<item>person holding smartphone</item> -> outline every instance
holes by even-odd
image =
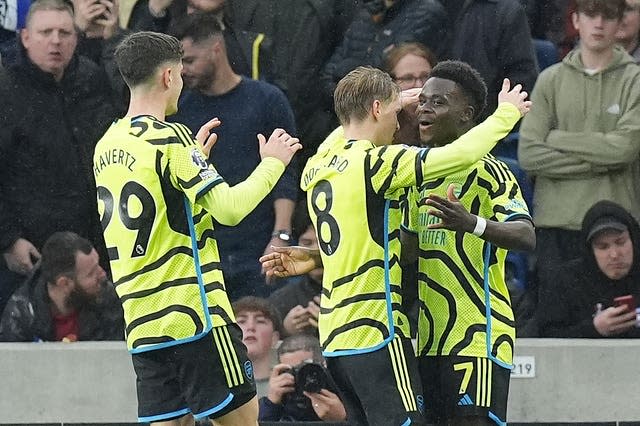
[[[541,337],[598,338],[604,337],[623,338],[640,338],[640,330],[636,312],[636,301],[640,301],[640,265],[637,257],[640,252],[639,243],[640,227],[632,215],[619,205],[610,201],[599,201],[590,208],[585,215],[582,224],[582,234],[584,239],[585,251],[581,257],[566,264],[558,271],[557,285],[552,288],[545,288],[541,290],[537,314],[539,323]]]

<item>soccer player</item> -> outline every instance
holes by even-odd
[[[301,186],[307,193],[309,212],[317,234],[324,271],[319,322],[319,334],[330,371],[345,395],[344,401],[349,421],[355,424],[383,425],[422,424],[423,397],[409,333],[409,321],[399,308],[401,304],[400,235],[401,214],[399,204],[408,188],[468,167],[489,151],[497,141],[506,135],[530,105],[519,85],[509,92],[510,83],[506,79],[500,97],[501,104],[492,117],[447,147],[430,149],[389,145],[398,126],[397,115],[401,108],[400,90],[388,74],[370,67],[358,67],[340,81],[334,94],[335,108],[344,130],[333,133],[308,162],[303,172]],[[275,274],[287,275],[296,264],[275,253],[262,258],[267,269],[276,264]],[[299,272],[318,262],[308,258],[305,265],[300,264]]]
[[[471,166],[436,180],[427,180],[410,191],[407,229],[413,231],[413,241],[403,239],[403,254],[415,260],[415,250],[404,244],[410,241],[419,247],[418,288],[420,307],[418,317],[417,353],[427,410],[427,420],[432,423],[476,425],[505,424],[510,374],[515,336],[514,319],[504,274],[507,249],[532,250],[535,245],[535,232],[528,209],[516,180],[506,164],[488,154]],[[464,62],[446,60],[434,67],[420,94],[417,111],[421,143],[429,147],[447,146],[470,130],[486,105],[487,87],[477,71]]]
[[[176,112],[178,99],[182,86],[182,49],[179,41],[169,35],[141,31],[126,37],[116,49],[115,56],[119,69],[131,91],[131,98],[127,115],[115,121],[95,148],[94,165],[101,222],[108,248],[116,290],[124,308],[127,342],[137,377],[138,413],[140,421],[166,425],[193,425],[193,417],[215,419],[214,424],[229,426],[257,424],[257,402],[251,364],[227,297],[213,230],[214,223],[234,225],[250,212],[271,190],[296,151],[301,148],[299,141],[277,128],[266,143],[263,135],[257,135],[262,161],[248,179],[231,188],[205,159],[218,136],[209,132],[221,123],[215,118],[203,126],[194,139],[185,125],[165,122],[165,116]]]

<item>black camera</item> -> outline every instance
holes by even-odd
[[[287,419],[311,421],[316,421],[320,420],[317,416],[311,405],[311,400],[303,394],[304,391],[315,393],[319,393],[322,389],[326,389],[336,393],[336,387],[328,372],[322,365],[311,361],[307,361],[295,367],[282,372],[293,375],[295,383],[294,391],[284,395],[282,403],[284,407],[283,419]]]
[[[297,366],[282,372],[293,375],[295,383],[295,393],[302,396],[304,391],[315,393],[319,393],[321,389],[328,389],[329,387],[328,373],[322,365],[309,361]]]

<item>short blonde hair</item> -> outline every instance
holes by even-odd
[[[392,79],[390,75],[379,69],[368,66],[360,66],[350,72],[338,82],[337,86],[334,93],[334,102],[336,115],[342,125],[348,124],[353,120],[359,121],[364,120],[369,112],[374,101],[379,100],[382,102],[388,102],[400,95],[400,88]]]

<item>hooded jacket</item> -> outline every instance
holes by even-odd
[[[599,200],[608,199],[618,203],[630,212],[636,219],[640,218],[640,113],[640,69],[622,48],[616,47],[610,64],[603,70],[591,74],[584,69],[579,49],[572,51],[563,61],[544,70],[540,75],[532,94],[533,106],[521,124],[518,157],[520,164],[535,180],[533,213],[537,227],[579,230],[586,211]]]
[[[617,204],[609,201],[600,201],[590,208],[584,218],[582,228],[582,237],[585,253],[582,257],[571,262],[561,268],[556,285],[552,288],[541,288],[538,310],[538,319],[541,337],[599,338],[604,337],[598,333],[593,324],[593,318],[598,303],[602,304],[602,310],[613,305],[613,299],[620,296],[632,295],[640,302],[640,228],[637,221],[625,210]],[[603,274],[597,264],[591,246],[587,241],[587,235],[597,220],[604,216],[614,216],[627,226],[633,245],[634,254],[632,267],[628,275],[620,280],[612,280]],[[640,338],[640,328],[633,328],[624,334],[612,336],[614,338]]]

